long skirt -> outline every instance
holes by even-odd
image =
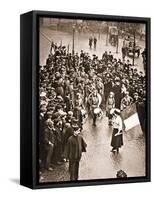
[[[123,144],[123,134],[121,134],[117,136],[114,135],[118,132],[118,129],[113,129],[112,137],[111,142],[111,146],[114,148],[120,148]]]

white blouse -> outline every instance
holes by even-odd
[[[120,130],[118,131],[122,130],[122,120],[120,116],[117,116],[113,118],[113,128]]]

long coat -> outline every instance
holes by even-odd
[[[44,133],[44,134],[43,142],[45,150],[48,150],[50,146],[49,143],[50,141],[54,146],[56,142],[56,138],[53,130],[48,128],[49,127],[45,128]]]
[[[63,135],[63,141],[64,145],[66,145],[68,141],[69,137],[73,135],[73,129],[70,125],[70,127],[66,128]]]
[[[67,149],[67,157],[69,160],[76,161],[80,161],[82,154],[82,152],[86,152],[86,149],[87,145],[82,137],[83,136],[77,135],[79,136],[73,136],[75,135],[71,136],[68,140]]]

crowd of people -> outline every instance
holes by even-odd
[[[69,139],[76,131],[81,132],[83,127],[84,120],[88,117],[92,117],[94,126],[96,126],[96,121],[98,114],[103,113],[102,115],[107,116],[109,120],[109,126],[113,125],[112,115],[110,111],[114,108],[121,110],[123,110],[128,106],[134,103],[136,103],[138,109],[142,130],[144,130],[145,118],[146,86],[146,77],[143,72],[132,66],[128,59],[125,63],[120,59],[116,59],[111,52],[104,52],[101,58],[96,55],[89,56],[89,53],[83,51],[82,49],[80,53],[75,52],[74,54],[68,52],[66,46],[59,45],[59,46],[52,42],[50,53],[46,61],[46,65],[42,66],[39,66],[39,92],[40,100],[39,98],[40,105],[39,109],[40,117],[40,126],[39,130],[40,135],[39,139],[40,149],[40,166],[41,170],[46,169],[52,171],[55,165],[59,165],[69,160],[69,154],[67,146]],[[82,140],[83,150],[81,147],[79,159],[81,158],[81,152],[85,151],[86,145]]]

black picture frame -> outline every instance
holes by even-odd
[[[119,16],[103,15],[88,14],[74,13],[56,12],[42,11],[31,11],[20,16],[20,184],[27,187],[35,189],[46,188],[68,187],[77,186],[83,186],[126,183],[149,182],[151,178],[151,146],[150,123],[151,119],[150,114],[151,95],[150,90],[150,78],[151,74],[150,65],[150,56],[151,34],[151,23],[150,18],[138,17]],[[115,21],[133,22],[142,23],[146,23],[146,33],[147,65],[147,106],[146,104],[147,112],[147,121],[146,128],[147,132],[146,137],[146,177],[134,177],[123,179],[118,179],[86,180],[74,182],[73,181],[48,183],[39,183],[38,178],[38,159],[38,105],[39,101],[38,90],[38,73],[37,66],[39,66],[39,35],[38,31],[39,25],[38,17],[47,17],[75,19],[81,19]]]

